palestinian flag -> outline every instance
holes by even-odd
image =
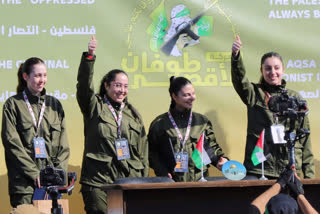
[[[265,130],[263,129],[258,140],[256,145],[252,153],[251,159],[253,163],[254,166],[259,165],[257,164],[261,163],[266,160],[266,156],[265,158],[263,149],[264,141],[264,136]]]
[[[208,154],[204,148],[204,133],[203,133],[197,143],[195,150],[193,152],[191,157],[195,164],[198,169],[201,169],[202,166],[207,165],[211,163],[211,159],[210,159]]]

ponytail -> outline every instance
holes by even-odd
[[[27,86],[27,84],[23,77],[23,64],[24,63],[20,64],[17,75],[18,77],[18,84],[16,90],[17,93],[19,93],[23,91],[24,91],[24,90]]]
[[[127,97],[125,101],[125,102],[129,109],[130,109],[132,113],[136,120],[137,118],[141,124],[142,123],[142,119],[141,116],[135,108],[128,102]]]

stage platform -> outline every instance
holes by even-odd
[[[239,181],[221,180],[216,181],[200,182],[149,183],[125,184],[115,184],[102,186],[102,189],[107,192],[108,198],[108,214],[160,214],[178,213],[189,214],[195,214],[199,213],[204,214],[221,213],[225,214],[232,213],[247,213],[247,209],[252,200],[271,186],[276,180],[243,180]],[[305,196],[316,210],[320,212],[320,179],[303,179],[302,182],[304,184]]]

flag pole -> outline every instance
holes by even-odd
[[[199,181],[201,182],[205,182],[208,181],[204,178],[203,173],[203,164],[204,166],[203,161],[204,146],[204,132],[203,134],[202,148],[201,159],[201,177]]]
[[[258,179],[261,180],[268,180],[264,175],[264,160],[262,163],[262,176]]]
[[[268,180],[264,175],[264,161],[262,161],[262,174],[259,180]],[[262,147],[264,151],[264,134],[263,132],[263,136]]]

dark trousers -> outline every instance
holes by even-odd
[[[99,188],[87,185],[82,184],[81,191],[85,207],[85,210],[87,214],[107,214],[107,194]]]
[[[11,195],[10,196],[10,203],[13,208],[15,208],[19,205],[24,204],[31,204],[32,202],[32,198],[33,194],[13,194]]]

